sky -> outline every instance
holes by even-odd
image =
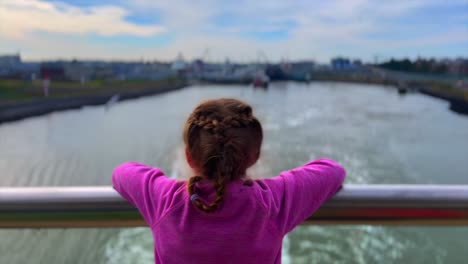
[[[200,58],[212,61],[222,61],[227,60],[243,62],[254,61],[267,62],[301,60],[329,61],[331,57],[342,56],[370,61],[409,57],[468,57],[468,0],[395,0],[391,1],[373,0],[272,0],[268,1],[256,0],[197,0],[155,0],[115,1],[67,0],[58,1],[36,0],[0,0],[0,54],[20,53],[23,60],[64,59],[145,60],[174,60],[179,53],[186,59]]]

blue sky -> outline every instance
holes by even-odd
[[[366,60],[409,57],[414,58],[418,56],[451,57],[468,56],[468,0],[397,0],[393,1],[361,0],[256,1],[172,0],[99,1],[1,0],[0,5],[0,54],[20,52],[24,59],[78,58],[89,59],[119,59],[172,60],[181,52],[187,60],[203,56],[209,60],[222,61],[228,58],[235,61],[254,61],[260,59],[258,54],[265,54],[269,61],[309,59],[325,62],[338,55]]]

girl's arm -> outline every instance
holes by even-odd
[[[121,194],[124,198],[137,207],[147,223],[151,226],[157,219],[158,217],[162,215],[167,203],[167,199],[163,199],[164,194],[168,194],[175,186],[175,180],[167,178],[161,169],[136,162],[126,162],[116,167],[113,172],[112,179],[114,189]]]
[[[297,225],[301,223],[320,207],[324,202],[335,194],[341,188],[346,173],[343,167],[335,161],[328,159],[317,159],[297,168],[288,171],[282,172],[279,176],[264,180],[265,184],[269,187],[271,199],[267,206],[281,232],[285,234],[290,231]]]

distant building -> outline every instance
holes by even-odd
[[[332,69],[337,70],[342,70],[349,69],[353,66],[350,65],[352,65],[349,59],[340,57],[339,57],[331,59],[331,63]]]
[[[10,77],[18,75],[18,70],[20,67],[21,63],[21,59],[19,54],[14,54],[16,55],[6,55],[0,56],[0,76],[6,77]]]
[[[127,71],[126,78],[129,79],[135,79],[156,80],[166,78],[174,74],[169,64],[163,63],[153,62],[155,63],[139,63],[135,64]]]
[[[302,80],[300,81],[306,80],[310,80],[312,72],[318,67],[314,61],[297,61],[295,62],[289,63],[289,67],[284,71],[287,73],[289,79],[296,80]]]
[[[101,80],[105,80],[114,79],[115,76],[111,64],[107,63],[101,63],[93,65],[93,71],[91,77],[93,79]]]
[[[205,65],[204,61],[200,59],[195,59],[197,60],[193,61],[191,66],[192,72],[195,76],[201,76],[205,69]]]
[[[447,65],[448,71],[448,73],[452,74],[461,75],[468,75],[468,59],[465,59],[459,58],[457,59],[445,61],[445,65]]]
[[[67,80],[77,81],[84,82],[90,80],[92,76],[94,69],[90,66],[85,63],[74,60],[74,61],[65,64],[64,67],[64,74]]]
[[[180,74],[180,73],[184,73],[187,69],[187,65],[184,59],[183,58],[182,54],[179,53],[175,61],[172,63],[171,68],[174,71]]]
[[[14,66],[15,65],[21,64],[21,58],[19,54],[14,54],[16,55],[6,55],[0,56],[0,67]]]
[[[354,67],[361,67],[363,64],[361,60],[359,59],[354,59],[352,63]]]
[[[306,72],[310,72],[314,70],[317,66],[317,64],[313,61],[296,61],[298,62],[294,62],[290,63],[290,70],[297,72],[305,73]]]
[[[66,78],[64,66],[64,63],[59,61],[60,62],[46,62],[41,64],[40,67],[40,77],[43,79],[61,80],[65,80]]]
[[[344,70],[357,69],[361,67],[363,65],[361,60],[357,59],[351,60],[347,58],[339,57],[337,57],[332,59],[330,64],[331,64],[332,69],[337,70]]]

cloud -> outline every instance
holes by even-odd
[[[52,33],[83,34],[92,33],[105,36],[110,36],[122,34],[140,36],[151,36],[165,32],[165,28],[159,25],[139,25],[124,20],[130,13],[121,7],[113,6],[78,7],[63,3],[52,3],[39,0],[3,0],[0,4],[0,36],[8,38],[20,38],[25,37],[28,33],[40,31]]]
[[[394,56],[416,54],[423,48],[428,54],[467,54],[468,50],[462,48],[468,41],[464,29],[468,5],[465,0],[400,0],[390,1],[368,0],[297,0],[291,1],[275,0],[263,1],[239,0],[233,1],[199,0],[195,2],[187,0],[158,0],[108,1],[78,6],[71,1],[67,4],[42,0],[0,0],[0,41],[28,35],[29,45],[24,41],[8,42],[14,47],[18,46],[29,57],[39,58],[56,57],[79,56],[105,58],[141,58],[173,59],[181,51],[188,60],[201,56],[206,49],[210,49],[210,59],[222,61],[228,56],[233,60],[256,60],[259,51],[265,52],[271,61],[277,61],[284,57],[291,59],[313,59],[324,61],[335,55],[354,56],[369,60],[375,54],[384,53]],[[167,35],[171,38],[156,45],[155,38],[164,39]],[[115,41],[114,35],[118,35],[130,41]],[[0,44],[0,53],[5,45]],[[44,35],[37,32],[49,32]],[[143,24],[138,21],[148,21]],[[45,47],[40,49],[35,46]]]

